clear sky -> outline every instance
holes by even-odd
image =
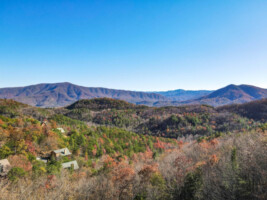
[[[69,0],[0,0],[0,87],[22,86],[39,83],[71,82],[80,85],[86,86],[145,91],[171,90],[180,88],[187,89],[216,89],[231,84],[250,84],[267,88],[267,0],[135,0],[107,1],[97,0],[93,1]]]

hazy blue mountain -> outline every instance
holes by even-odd
[[[184,101],[188,100],[195,99],[202,97],[209,94],[213,92],[214,91],[208,90],[189,90],[177,89],[179,90],[166,91],[158,92],[154,92],[156,93],[164,96],[170,99],[170,100],[179,101]]]

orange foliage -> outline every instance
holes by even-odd
[[[203,149],[209,149],[210,147],[210,142],[209,144],[206,140],[202,140],[199,144]]]
[[[99,138],[99,140],[100,144],[104,144],[104,140],[101,138]]]
[[[147,147],[145,152],[143,153],[139,153],[140,156],[142,160],[152,159],[151,158],[153,157],[153,153],[149,147]]]
[[[73,179],[71,180],[76,180],[77,181],[82,178],[87,176],[86,172],[82,171],[83,172],[77,172],[77,171],[73,173],[71,177]]]
[[[219,144],[219,141],[216,139],[212,139],[210,142],[212,146],[215,146]]]
[[[206,164],[206,162],[204,161],[201,161],[197,162],[195,166],[196,168],[202,166]]]
[[[92,151],[93,156],[96,156],[97,152],[97,149],[95,147]]]
[[[164,142],[163,142],[158,139],[157,138],[157,142],[154,143],[154,148],[159,149],[165,149]]]
[[[146,180],[150,179],[151,176],[158,171],[158,164],[154,164],[152,165],[144,165],[142,169],[137,173],[141,176],[142,176],[143,179],[148,179]]]
[[[26,156],[22,155],[12,155],[14,156],[9,156],[8,159],[12,167],[19,167],[25,170],[26,171],[30,171],[32,169],[32,165],[28,160]]]
[[[58,128],[57,127],[57,123],[56,122],[52,120],[51,123],[51,127],[54,129]]]
[[[184,144],[183,141],[178,141],[176,140],[177,145],[178,143],[179,148],[182,148]]]
[[[135,162],[139,161],[138,160],[137,154],[135,153],[133,154],[131,159]]]
[[[27,150],[31,153],[36,156],[37,154],[36,155],[36,150],[34,145],[31,141],[27,141],[25,142],[27,146]]]
[[[219,159],[216,154],[214,154],[210,157],[210,161],[211,165],[213,165],[217,163],[218,163]]]
[[[113,182],[116,182],[122,184],[126,182],[127,182],[131,181],[135,174],[135,173],[134,169],[125,164],[120,163],[115,169],[113,172],[113,176],[112,178]]]
[[[212,139],[212,140],[208,142],[207,140],[202,140],[199,144],[202,148],[208,150],[206,149],[213,148],[220,143],[219,142],[216,138],[214,139]]]

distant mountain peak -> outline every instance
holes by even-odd
[[[232,84],[217,90],[208,95],[204,96],[200,98],[195,101],[191,101],[190,103],[200,103],[207,104],[215,106],[224,105],[235,103],[242,103],[249,102],[255,100],[262,99],[267,97],[267,90],[265,89],[249,85],[236,85]]]

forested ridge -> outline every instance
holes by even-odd
[[[242,111],[238,112],[236,107],[228,107],[214,108],[210,106],[200,105],[155,108],[135,105],[119,100],[103,98],[88,100],[81,100],[67,107],[46,109],[33,107],[11,100],[0,100],[0,159],[8,159],[12,167],[8,174],[0,178],[0,199],[126,199],[189,199],[266,199],[267,162],[266,164],[267,137],[266,110],[262,109],[250,115],[253,102],[243,105]],[[70,157],[65,157],[60,160],[51,160],[45,163],[36,158],[56,149],[66,148],[72,153]],[[79,166],[79,170],[69,169],[62,169],[61,164],[75,159]],[[257,106],[266,104],[264,100],[260,102],[255,102]]]

